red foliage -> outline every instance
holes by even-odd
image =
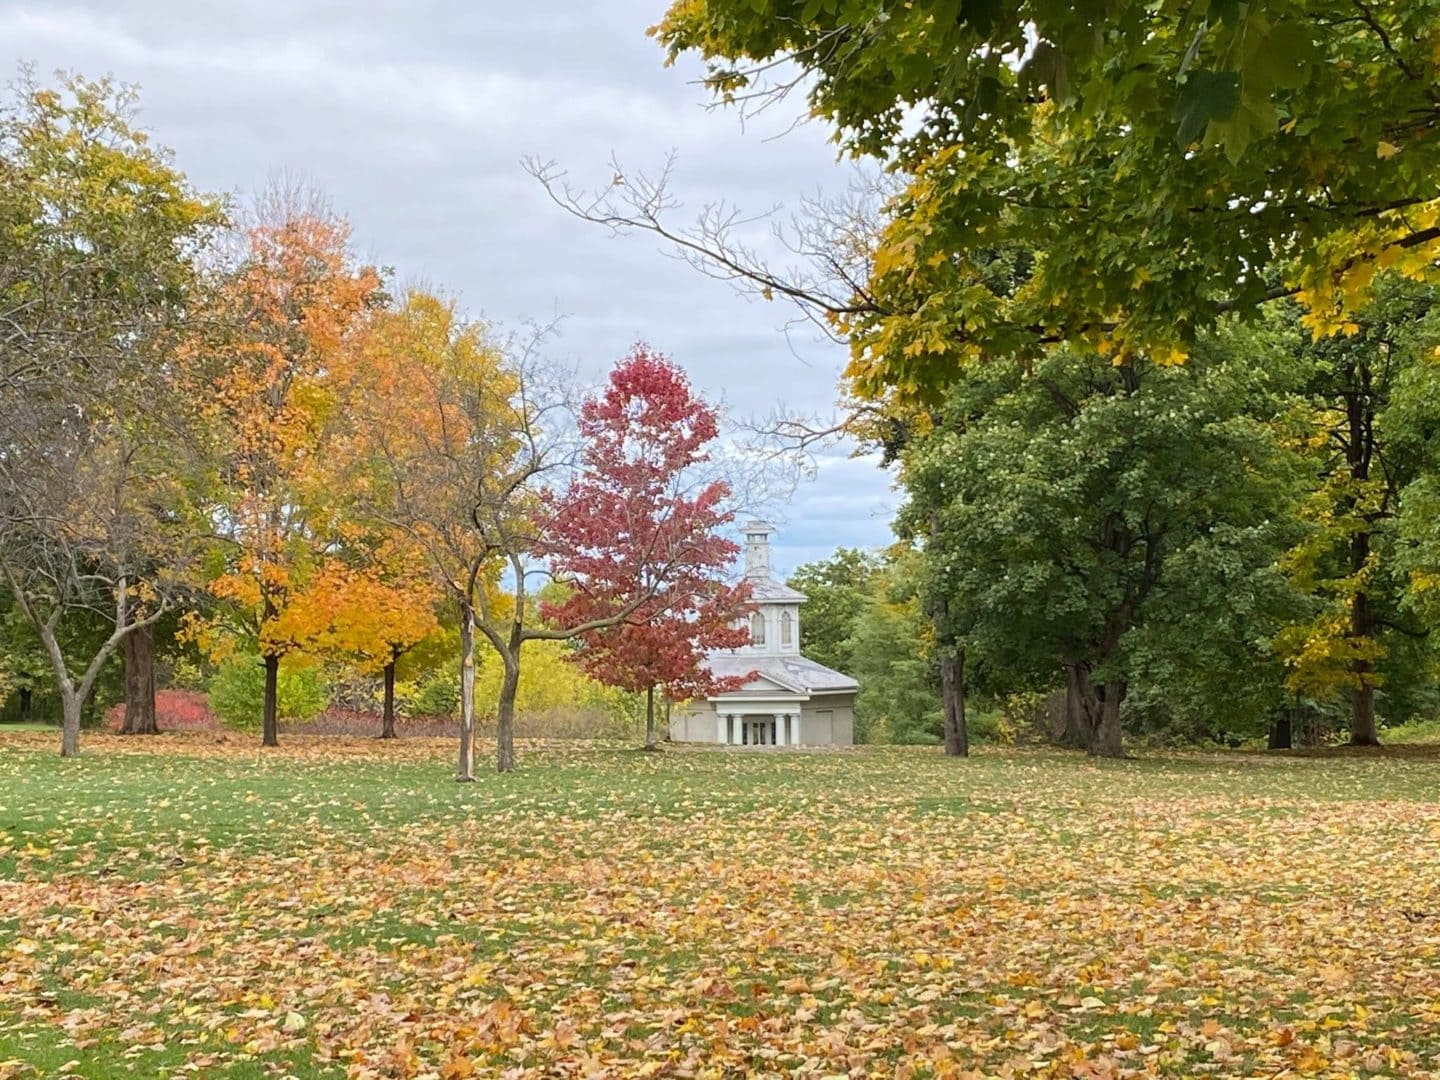
[[[705,447],[718,435],[717,413],[693,393],[683,372],[642,343],[613,370],[605,393],[584,403],[578,425],[585,442],[582,474],[563,496],[546,498],[548,551],[553,572],[573,588],[565,602],[543,606],[542,615],[562,627],[575,627],[632,609],[622,623],[580,635],[576,658],[589,675],[606,684],[635,692],[660,685],[677,699],[733,690],[748,679],[716,680],[702,663],[706,651],[748,644],[749,630],[739,623],[749,611],[749,585],[727,583],[723,575],[740,548],[718,533],[735,516],[725,506],[730,490],[722,480],[696,480],[697,467],[710,460]]]
[[[218,731],[223,727],[218,718],[211,710],[205,695],[199,691],[168,689],[156,692],[156,724],[162,732],[191,731]],[[106,710],[105,717],[106,727],[117,732],[123,723],[124,705],[120,702]]]

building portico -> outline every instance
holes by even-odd
[[[797,703],[762,703],[751,701],[727,705],[723,698],[716,701],[717,725],[717,742],[729,745],[767,745],[790,746],[800,745],[800,710]]]

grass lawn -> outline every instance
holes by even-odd
[[[522,772],[454,785],[448,741],[294,738],[264,754],[250,737],[86,735],[81,760],[58,760],[54,734],[0,732],[0,1077],[359,1076],[1148,1076],[1440,1076],[1440,759],[1419,748],[1359,756],[1177,756],[1104,763],[1040,751],[986,752],[966,762],[908,749],[820,753],[522,747]]]

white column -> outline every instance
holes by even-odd
[[[728,718],[726,714],[720,713],[717,709],[717,742],[723,744],[728,742]]]
[[[800,727],[801,715],[798,710],[790,715],[790,745],[796,746],[800,745]]]

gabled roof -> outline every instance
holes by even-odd
[[[740,677],[752,672],[780,685],[792,688],[794,692],[803,694],[818,693],[851,692],[858,690],[858,683],[848,676],[799,655],[775,656],[746,656],[723,652],[707,655],[706,665],[715,676],[722,678]]]

